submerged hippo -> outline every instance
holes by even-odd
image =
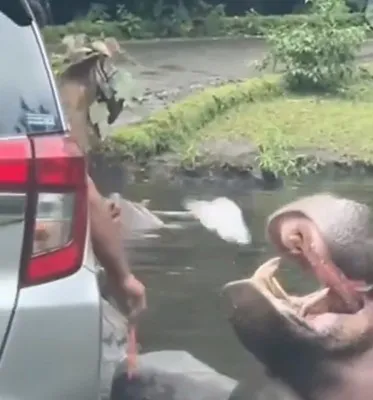
[[[277,389],[268,399],[329,400],[373,400],[373,244],[370,220],[371,215],[367,206],[354,201],[327,194],[318,194],[302,198],[281,208],[269,217],[267,228],[268,237],[278,250],[281,257],[272,259],[260,266],[251,278],[228,283],[223,290],[224,297],[228,300],[230,321],[241,343],[250,352],[265,366]],[[311,294],[300,297],[289,294],[284,290],[274,275],[282,258],[293,260],[308,272],[314,274],[323,288]],[[257,399],[268,400],[261,393]]]

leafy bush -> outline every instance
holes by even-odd
[[[275,30],[280,28],[289,29],[298,29],[305,24],[310,27],[319,29],[324,23],[323,17],[317,14],[296,14],[281,16],[262,16],[253,14],[237,17],[225,17],[223,8],[218,6],[207,10],[195,12],[186,16],[181,9],[171,8],[168,14],[163,13],[151,20],[144,20],[139,17],[121,10],[117,12],[117,20],[106,21],[104,16],[87,19],[80,19],[63,26],[53,26],[44,28],[43,32],[45,40],[49,43],[56,43],[63,35],[85,33],[92,36],[98,36],[102,33],[106,36],[114,36],[119,40],[158,37],[185,37],[208,36],[265,36],[269,30]],[[335,16],[334,21],[337,28],[361,27],[366,25],[364,14],[360,13],[344,13]]]
[[[356,76],[357,68],[355,63],[356,57],[362,46],[367,30],[362,26],[341,26],[339,17],[345,13],[345,4],[343,0],[315,0],[313,4],[313,12],[322,23],[317,26],[306,21],[297,27],[279,27],[275,29],[269,29],[267,33],[267,40],[271,48],[269,58],[267,58],[265,64],[271,61],[284,64],[286,80],[292,90],[333,90],[347,83]]]
[[[98,3],[93,3],[90,8],[87,15],[84,18],[84,20],[92,22],[101,22],[110,20],[110,16],[107,12],[107,8],[105,5]],[[79,18],[77,19],[81,19],[83,18]]]
[[[127,11],[124,5],[118,5],[116,12],[116,18],[120,24],[120,28],[123,33],[129,38],[136,37],[140,37],[143,27],[143,22],[141,18]]]
[[[324,24],[324,20],[320,15],[314,14],[293,14],[281,16],[264,16],[250,13],[242,17],[226,17],[222,18],[223,30],[225,34],[233,36],[242,35],[265,36],[269,30],[272,30],[280,28],[289,29],[295,29],[307,23],[310,27],[319,28]],[[343,13],[335,16],[335,22],[337,26],[341,28],[353,26],[363,26],[366,24],[364,14],[360,13]]]

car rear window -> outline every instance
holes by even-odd
[[[38,44],[29,18],[18,2],[18,0],[0,0],[0,58],[0,137],[13,136],[19,134],[44,133],[62,131],[61,119],[40,48]]]

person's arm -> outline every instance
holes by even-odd
[[[123,243],[123,231],[121,209],[114,204],[110,208],[110,202],[99,193],[92,179],[88,176],[88,197],[91,227],[91,235],[94,253],[107,275],[108,282],[110,287],[119,307],[128,314],[129,320],[135,321],[140,313],[146,308],[146,299],[145,288],[141,282],[137,280],[130,270]]]
[[[107,273],[107,277],[117,302],[122,311],[128,311],[128,345],[127,349],[128,371],[129,378],[131,378],[137,367],[137,351],[136,328],[137,317],[146,307],[146,303],[145,288],[142,283],[135,278],[130,270],[123,246],[123,227],[121,226],[120,209],[116,210],[115,203],[111,209],[109,202],[101,196],[92,180],[88,176],[88,200],[90,212],[91,231],[91,235],[94,253],[101,265]],[[123,299],[124,301],[126,310],[123,309]]]
[[[121,282],[125,281],[131,273],[123,246],[123,240],[120,228],[114,221],[109,211],[109,207],[107,202],[97,190],[91,178],[88,177],[88,197],[92,240],[93,248],[96,257],[111,279]]]

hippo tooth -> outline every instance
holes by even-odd
[[[305,317],[309,310],[313,307],[319,302],[326,298],[330,290],[329,288],[325,288],[313,294],[305,301],[300,309],[299,314],[301,317]]]
[[[266,281],[270,278],[272,278],[275,273],[278,269],[281,258],[280,257],[276,257],[271,259],[259,266],[252,277],[253,280],[257,280],[260,281],[264,280]]]
[[[291,298],[290,297],[283,288],[279,282],[275,277],[272,277],[271,282],[271,288],[272,292],[276,297],[281,298],[288,301],[289,302],[291,302]]]
[[[372,292],[373,290],[373,285],[367,285],[360,287],[356,287],[355,290],[360,293],[366,294]]]

